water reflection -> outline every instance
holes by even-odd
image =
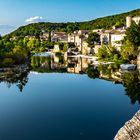
[[[13,68],[4,68],[0,70],[0,82],[2,82],[6,84],[9,89],[12,85],[16,85],[19,89],[21,93],[24,87],[27,83],[28,81],[29,67],[26,65],[20,65],[18,66],[17,66]]]
[[[55,73],[53,72],[62,73],[68,73],[83,74],[87,74],[88,77],[92,79],[98,78],[107,80],[111,81],[115,84],[121,84],[125,87],[126,95],[131,98],[131,103],[134,104],[138,101],[140,104],[140,76],[139,71],[131,71],[123,72],[119,70],[120,66],[117,64],[101,64],[97,66],[93,65],[92,59],[83,58],[79,57],[69,57],[69,58],[62,56],[53,56],[51,55],[46,57],[44,56],[34,56],[31,58],[31,62],[30,67],[31,72],[40,73]],[[24,65],[14,68],[10,68],[4,69],[0,71],[0,82],[2,82],[6,83],[8,87],[9,87],[14,84],[18,87],[21,92],[28,81],[29,67],[30,66]]]
[[[135,104],[137,100],[138,101],[140,105],[140,83],[139,76],[139,72],[125,72],[122,77],[123,81],[123,85],[124,85],[126,91],[126,95],[128,95],[130,97],[132,105],[133,104]]]

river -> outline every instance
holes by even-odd
[[[137,72],[127,72],[120,83],[114,84],[111,74],[118,71],[118,66],[110,66],[114,64],[107,66],[100,66],[100,69],[92,66],[90,60],[79,58],[65,59],[62,57],[40,57],[36,56],[31,59],[30,70],[22,72],[22,70],[14,72],[6,72],[1,80],[0,87],[0,140],[113,140],[113,139],[118,131],[124,124],[128,120],[132,118],[139,108],[140,94],[138,77],[139,73]]]

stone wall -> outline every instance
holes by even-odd
[[[116,140],[140,140],[140,111],[138,111],[135,115],[130,121],[126,122],[126,123],[118,132],[115,138],[113,139]]]

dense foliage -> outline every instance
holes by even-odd
[[[127,29],[126,34],[126,40],[129,40],[132,44],[133,45],[136,47],[140,46],[140,23],[137,25],[134,21],[130,28]]]
[[[99,58],[101,59],[108,60],[106,61],[110,60],[115,61],[122,60],[122,62],[127,62],[136,63],[136,61],[140,48],[140,24],[136,25],[138,24],[133,23],[126,31],[126,35],[123,41],[123,46],[121,46],[121,50],[119,51],[116,50],[115,47],[111,47],[110,45],[105,45],[99,48],[98,55]]]
[[[19,42],[7,40],[3,39],[4,40],[0,40],[0,59],[1,59],[0,63],[0,67],[14,66],[12,65],[17,64],[19,64],[24,63],[28,61],[28,56],[29,58],[30,53],[27,47],[26,48],[26,44],[24,47],[24,44],[22,40],[17,41]]]
[[[128,28],[126,32],[126,36],[124,40],[124,44],[121,48],[121,53],[122,59],[126,60],[127,61],[131,61],[136,60],[139,52],[140,44],[140,24],[136,25],[138,24],[133,23],[130,28]]]
[[[87,22],[64,23],[46,23],[44,22],[40,23],[36,23],[30,24],[26,26],[21,27],[15,31],[10,34],[3,37],[3,39],[0,35],[0,57],[1,61],[0,63],[0,67],[4,66],[4,67],[13,65],[18,64],[25,63],[30,55],[30,53],[37,52],[42,52],[53,48],[54,44],[51,40],[51,31],[64,31],[70,33],[76,30],[84,29],[88,30],[97,29],[101,28],[108,29],[112,28],[112,26],[124,26],[126,23],[126,16],[131,15],[131,16],[140,15],[140,9],[129,12],[112,16],[105,17],[103,18],[99,18],[95,20]],[[126,32],[126,37],[124,41],[124,46],[122,46],[121,51],[122,52],[119,52],[114,48],[111,46],[102,46],[99,50],[98,57],[102,59],[115,61],[120,60],[130,61],[136,59],[137,54],[139,46],[140,46],[140,23],[139,25],[133,24]],[[90,47],[94,47],[95,43],[99,43],[99,35],[95,33],[90,33],[87,42],[88,42]],[[64,52],[66,52],[69,47],[62,43],[60,45],[60,50]],[[39,38],[45,33],[48,33],[48,40]]]
[[[95,32],[93,32],[89,34],[87,40],[88,45],[89,43],[89,47],[93,48],[95,45],[96,44],[100,42],[100,35]]]
[[[1,59],[0,63],[0,67],[4,67],[11,66],[18,64],[22,64],[27,62],[28,60],[29,62],[29,58],[31,54],[31,53],[42,52],[52,48],[55,45],[51,42],[49,42],[45,40],[41,40],[37,38],[32,38],[34,37],[29,38],[25,37],[23,38],[21,37],[8,39],[10,38],[6,37],[0,40],[0,59]]]

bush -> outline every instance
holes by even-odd
[[[114,61],[118,61],[118,54],[115,54],[113,59]]]
[[[58,56],[62,56],[64,54],[61,52],[56,52],[55,55]]]
[[[28,58],[28,52],[23,48],[19,46],[18,46],[14,48],[13,51],[13,57],[15,61],[17,64],[24,63],[25,63]]]
[[[8,67],[13,66],[13,65],[15,61],[11,58],[4,58],[2,62],[2,67]]]

